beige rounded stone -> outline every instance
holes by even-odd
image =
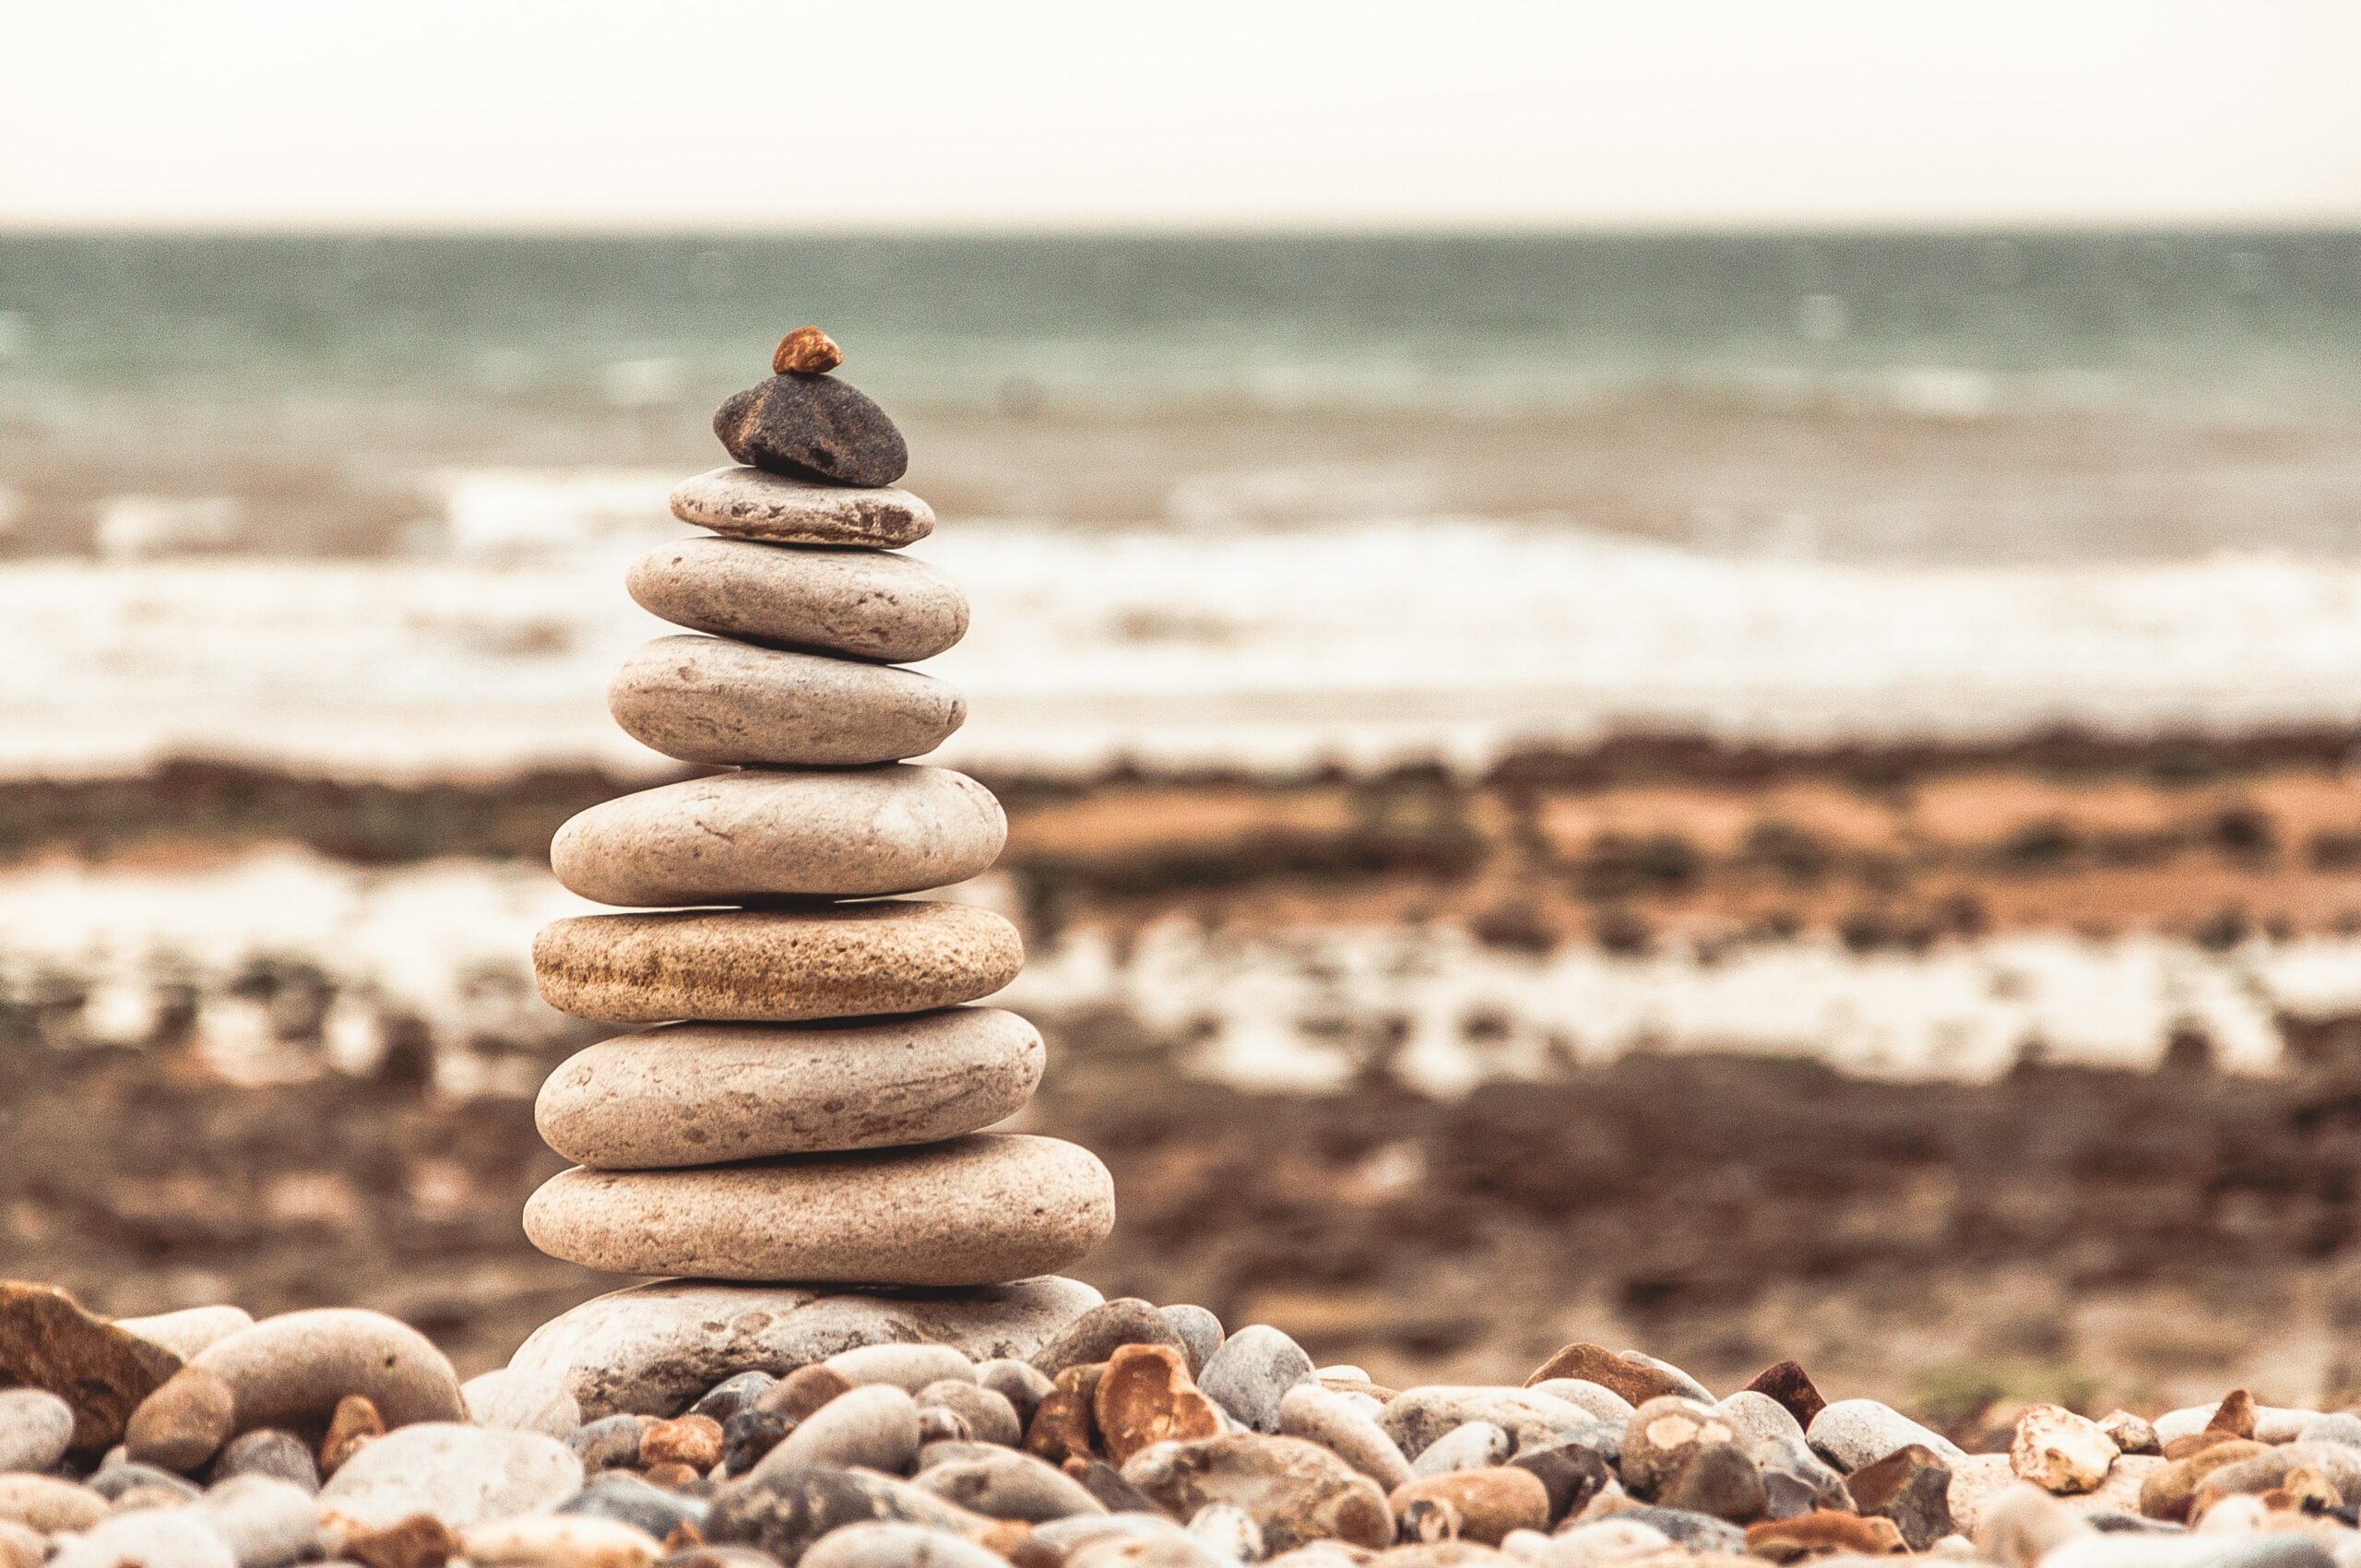
[[[776,545],[740,540],[693,538],[652,551],[633,565],[625,581],[632,597],[652,614],[695,631],[899,664],[931,658],[955,645],[967,629],[970,610],[961,590],[937,569],[915,558],[875,552]]]
[[[1023,945],[1014,925],[989,910],[939,901],[895,900],[809,910],[711,910],[572,917],[544,926],[533,943],[536,981],[545,1000],[564,1013],[604,1022],[653,1023],[679,1019],[746,1022],[786,1022],[928,1011],[977,1000],[1006,986],[1023,968]]]
[[[849,770],[745,770],[673,784],[601,802],[561,826],[551,845],[551,863],[561,883],[583,897],[612,905],[647,906],[735,903],[784,896],[860,897],[938,887],[974,877],[993,863],[1006,838],[1006,817],[990,791],[963,774],[942,768],[899,764]]]
[[[1067,1266],[1105,1238],[1114,1220],[1111,1179],[1096,1158],[1077,1146],[1031,1135],[978,1134],[915,1149],[815,1156],[706,1170],[618,1172],[570,1169],[541,1187],[527,1204],[524,1226],[536,1246],[556,1257],[619,1273],[732,1279],[956,1287],[1010,1282]]]
[[[684,1024],[599,1042],[570,1058],[547,1078],[536,1105],[536,1122],[546,1143],[564,1157],[587,1167],[623,1170],[705,1165],[791,1154],[893,1146],[937,1141],[990,1126],[1024,1106],[1040,1079],[1045,1053],[1038,1030],[1015,1014],[991,1008],[955,1008],[941,1012],[826,1025]]]
[[[658,638],[630,654],[609,686],[609,707],[617,723],[635,740],[670,756],[702,764],[843,766],[892,762],[931,752],[959,728],[966,719],[966,698],[946,683],[906,669],[813,654],[760,647],[712,636],[683,635]]]
[[[853,488],[799,481],[749,466],[730,464],[709,470],[680,482],[669,497],[673,516],[684,522],[739,538],[782,543],[891,550],[915,543],[933,531],[935,516],[925,501],[899,487]]]
[[[188,1367],[220,1377],[235,1396],[236,1431],[263,1426],[299,1427],[326,1420],[344,1396],[358,1394],[372,1401],[389,1428],[415,1422],[464,1420],[458,1380],[448,1360],[423,1336],[395,1318],[362,1309],[324,1307],[271,1316],[214,1343],[191,1360]]]

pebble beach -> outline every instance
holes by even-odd
[[[572,1568],[1394,1568],[1830,1562],[1921,1555],[2023,1568],[2338,1568],[2361,1559],[2361,1414],[2270,1406],[2240,1387],[2206,1405],[2090,1414],[2039,1401],[1947,1434],[1883,1402],[1822,1388],[1793,1360],[1720,1391],[1647,1354],[1574,1341],[1514,1382],[1388,1388],[1350,1364],[1320,1365],[1286,1330],[1044,1277],[964,1297],[656,1282],[598,1297],[537,1330],[504,1366],[464,1381],[429,1338],[385,1313],[331,1307],[256,1319],[228,1303],[110,1321],[42,1284],[0,1284],[0,1560],[14,1568],[275,1568],[316,1562],[401,1568],[465,1563]]]

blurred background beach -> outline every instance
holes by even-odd
[[[720,457],[706,420],[789,326],[820,322],[906,432],[942,529],[918,550],[969,590],[975,630],[933,667],[969,692],[973,717],[943,754],[999,791],[1013,820],[1003,865],[961,891],[1019,920],[1032,963],[1010,997],[1051,1035],[1053,1071],[1029,1123],[1084,1138],[1115,1167],[1125,1218],[1094,1282],[1274,1322],[1381,1376],[1504,1375],[1569,1337],[1638,1343],[1725,1376],[1786,1353],[1970,1420],[1999,1399],[2103,1390],[2127,1399],[2246,1377],[2288,1401],[2361,1390],[2343,1336],[2361,1306],[2361,128],[2331,101],[2302,121],[2332,9],[2287,3],[2282,35],[2222,89],[2213,129],[2263,159],[2300,129],[2312,184],[2224,164],[2123,210],[2038,183],[2016,207],[1884,169],[1860,198],[1592,211],[1577,169],[1517,209],[1290,213],[1284,156],[1274,211],[1202,212],[1189,185],[1163,226],[1074,188],[1072,209],[799,225],[791,171],[740,226],[612,206],[506,231],[484,212],[272,208],[94,208],[56,171],[0,179],[0,1273],[62,1279],[112,1310],[368,1300],[487,1361],[593,1281],[524,1247],[516,1207],[559,1162],[531,1137],[529,1093],[557,1057],[596,1037],[533,996],[529,933],[577,904],[546,874],[548,834],[592,801],[676,774],[607,721],[600,694],[622,652],[660,629],[623,593],[623,566],[671,537],[665,491]],[[2190,8],[2134,96],[2156,110],[2215,37]]]

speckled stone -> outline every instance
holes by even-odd
[[[936,656],[957,643],[968,628],[969,608],[963,592],[936,568],[911,557],[874,551],[779,545],[742,540],[692,538],[651,551],[632,566],[625,579],[629,593],[643,608],[664,620],[698,631],[777,646],[837,653],[890,663],[914,662]]]
[[[908,457],[906,441],[881,407],[848,383],[825,374],[784,374],[776,375],[726,399],[714,415],[713,431],[734,459],[774,472],[848,486],[891,485],[907,471]]]
[[[808,482],[748,466],[728,465],[693,477],[677,485],[669,497],[672,515],[681,521],[736,538],[772,543],[894,550],[915,542],[932,533],[936,517],[925,501],[905,490],[883,487],[860,489]]]
[[[938,767],[898,764],[839,770],[745,770],[680,782],[605,802],[575,815],[558,830],[551,846],[551,863],[560,882],[579,896],[611,905],[649,907],[749,902],[774,897],[864,897],[940,887],[973,877],[992,864],[1006,839],[1006,817],[990,791],[963,774]]]
[[[923,1011],[973,1001],[1006,987],[1023,967],[1022,941],[1007,920],[981,909],[937,901],[892,901],[819,910],[721,910],[572,917],[544,926],[533,944],[537,984],[549,1004],[574,1016],[608,1022],[651,1023],[675,1019],[783,1022]]]
[[[647,642],[627,658],[608,688],[610,712],[623,730],[650,748],[681,760],[703,764],[789,766],[850,766],[903,760],[934,750],[966,720],[966,698],[946,683],[907,669],[808,653],[758,647],[722,638],[682,634]]]
[[[543,1252],[593,1267],[625,1273],[730,1279],[961,1286],[1005,1282],[1055,1270],[1077,1261],[1109,1232],[1113,1218],[1112,1184],[1105,1168],[1086,1150],[1057,1140],[1023,1135],[980,1134],[915,1149],[822,1156],[709,1170],[617,1172],[572,1170],[553,1178],[528,1201],[527,1233]]]
[[[372,1402],[387,1426],[466,1420],[460,1385],[449,1361],[425,1336],[393,1317],[362,1309],[324,1307],[267,1317],[208,1347],[188,1365],[223,1379],[235,1396],[236,1431],[263,1426],[291,1427],[326,1420],[343,1397],[357,1393]]]
[[[874,1148],[937,1141],[990,1126],[1024,1106],[1040,1079],[1045,1053],[1038,1031],[1017,1015],[992,1008],[955,1008],[941,1012],[826,1025],[685,1024],[600,1042],[567,1060],[544,1083],[536,1106],[536,1123],[552,1149],[581,1165],[614,1170],[681,1167],[819,1151]]]
[[[924,1342],[948,1345],[979,1360],[1034,1354],[1066,1323],[1100,1303],[1099,1292],[1074,1279],[1050,1277],[957,1293],[827,1290],[667,1279],[614,1291],[575,1307],[535,1331],[513,1357],[511,1368],[556,1376],[574,1393],[586,1420],[621,1412],[670,1415],[723,1377],[750,1370],[783,1374],[867,1345]]]

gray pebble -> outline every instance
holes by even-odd
[[[112,1515],[64,1544],[49,1562],[49,1568],[120,1568],[127,1562],[144,1568],[239,1568],[236,1556],[196,1508],[175,1507]]]
[[[1410,1467],[1415,1478],[1426,1478],[1464,1470],[1489,1468],[1504,1463],[1514,1448],[1509,1433],[1490,1421],[1470,1420],[1453,1430],[1424,1449]]]
[[[634,1475],[610,1472],[594,1478],[579,1491],[557,1506],[558,1514],[609,1519],[634,1526],[660,1541],[682,1523],[702,1526],[710,1506],[706,1501],[658,1487]]]
[[[730,1418],[742,1410],[750,1408],[779,1381],[771,1374],[758,1370],[739,1373],[718,1384],[694,1403],[687,1413],[704,1415],[726,1426]]]
[[[982,1361],[977,1368],[978,1384],[1007,1399],[1015,1412],[1021,1426],[1028,1427],[1040,1403],[1055,1388],[1052,1379],[1026,1361],[1000,1359]]]
[[[1548,1395],[1583,1408],[1600,1420],[1620,1420],[1628,1419],[1634,1408],[1630,1401],[1613,1390],[1590,1380],[1572,1378],[1553,1378],[1530,1385],[1533,1391]]]
[[[651,1423],[647,1417],[621,1413],[582,1425],[565,1438],[567,1445],[587,1472],[638,1466],[645,1433]]]
[[[1686,1510],[1647,1506],[1617,1514],[1615,1518],[1650,1526],[1663,1533],[1669,1540],[1693,1553],[1716,1552],[1737,1556],[1745,1552],[1745,1534],[1742,1528],[1713,1516]]]
[[[1160,1314],[1181,1338],[1184,1356],[1193,1378],[1224,1342],[1227,1334],[1218,1316],[1203,1306],[1182,1303],[1167,1305],[1158,1309]]]
[[[1014,1447],[1021,1443],[1024,1432],[1014,1408],[1003,1395],[973,1382],[945,1381],[930,1384],[918,1391],[916,1401],[922,1415],[938,1408],[957,1415],[964,1422],[967,1435],[979,1442]]]
[[[1095,1538],[1110,1538],[1140,1540],[1188,1542],[1191,1538],[1183,1526],[1160,1514],[1143,1510],[1075,1516],[1038,1526],[1030,1538],[1062,1555]]]
[[[942,1441],[922,1444],[915,1468],[920,1473],[940,1464],[989,1461],[1004,1450],[1003,1445],[970,1439],[962,1441]]]
[[[1107,1510],[1086,1488],[1056,1467],[1031,1455],[1009,1449],[994,1449],[989,1456],[940,1463],[919,1472],[917,1484],[945,1501],[988,1517],[1026,1523],[1039,1523],[1083,1514],[1103,1514]]]
[[[279,1568],[313,1554],[319,1544],[320,1526],[317,1505],[312,1493],[294,1484],[271,1477],[249,1474],[224,1479],[208,1491],[195,1510],[231,1551],[241,1568]]]
[[[785,1437],[796,1424],[791,1418],[777,1412],[751,1408],[739,1411],[724,1423],[723,1444],[723,1467],[725,1474],[733,1478],[744,1476]]]
[[[895,1522],[866,1522],[844,1526],[821,1537],[801,1556],[798,1568],[1008,1568],[1002,1557],[953,1533],[917,1524]]]
[[[1312,1379],[1314,1361],[1290,1336],[1267,1324],[1252,1324],[1228,1336],[1204,1364],[1196,1380],[1200,1390],[1240,1421],[1255,1431],[1269,1434],[1278,1431],[1280,1401],[1288,1389]]]
[[[1319,1443],[1389,1492],[1411,1479],[1411,1466],[1378,1420],[1382,1408],[1372,1400],[1323,1388],[1315,1383],[1299,1384],[1288,1390],[1280,1402],[1280,1428],[1282,1434]]]
[[[973,1361],[955,1348],[938,1344],[874,1344],[841,1352],[820,1363],[855,1387],[886,1383],[913,1394],[931,1384],[946,1381],[973,1382],[977,1373]]]
[[[217,1482],[242,1475],[261,1475],[286,1481],[315,1495],[323,1483],[314,1449],[293,1432],[275,1428],[259,1428],[232,1439],[215,1459],[211,1477]]]
[[[1402,1391],[1384,1406],[1383,1428],[1406,1455],[1414,1458],[1433,1442],[1467,1420],[1486,1420],[1510,1432],[1521,1446],[1550,1445],[1574,1431],[1601,1425],[1591,1413],[1563,1400],[1527,1389],[1489,1385],[1428,1385]]]
[[[540,1433],[479,1428],[459,1423],[421,1422],[402,1426],[367,1443],[338,1468],[322,1491],[318,1506],[378,1529],[419,1513],[431,1513],[454,1530],[487,1520],[546,1511],[583,1488],[585,1467],[564,1443]]]
[[[1137,1298],[1117,1298],[1084,1313],[1031,1359],[1033,1368],[1050,1379],[1069,1367],[1104,1361],[1121,1346],[1136,1343],[1164,1345],[1186,1354],[1188,1348],[1180,1335],[1152,1304]]]
[[[73,1408],[58,1396],[40,1388],[0,1389],[0,1473],[47,1471],[61,1460],[69,1447],[75,1422]]]
[[[113,1503],[136,1487],[160,1487],[183,1501],[193,1501],[201,1495],[200,1489],[184,1478],[157,1467],[126,1460],[106,1465],[89,1478],[86,1484]]]
[[[567,1439],[583,1424],[578,1401],[563,1379],[551,1372],[517,1368],[502,1368],[482,1374],[461,1384],[461,1398],[470,1422],[481,1427],[537,1432],[563,1440]]]
[[[1915,1443],[1926,1446],[1946,1461],[1966,1457],[1964,1452],[1948,1439],[1877,1400],[1857,1397],[1830,1404],[1816,1416],[1807,1432],[1809,1448],[1846,1475]]]
[[[2296,1441],[2307,1443],[2325,1443],[2349,1446],[2361,1446],[2361,1417],[2350,1412],[2332,1412],[2314,1417],[2299,1425]]]
[[[919,1448],[919,1414],[911,1395],[894,1384],[873,1384],[841,1394],[799,1425],[754,1467],[750,1479],[808,1467],[860,1467],[897,1477],[910,1473]]]
[[[1766,1395],[1751,1390],[1741,1390],[1718,1402],[1712,1408],[1751,1448],[1776,1449],[1786,1443],[1805,1444],[1805,1429],[1786,1408]]]

